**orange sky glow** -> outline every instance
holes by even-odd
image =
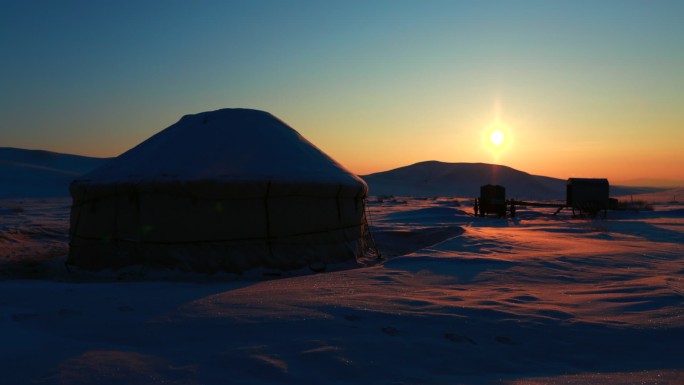
[[[36,7],[25,1],[6,6],[0,17],[2,51],[13,53],[4,58],[0,75],[0,145],[104,157],[118,155],[189,114],[225,108],[263,109],[277,116],[354,173],[363,175],[430,160],[503,164],[536,175],[556,177],[606,177],[613,183],[684,184],[684,27],[682,2],[527,2],[436,2],[429,8],[418,2],[379,1],[368,4],[356,2],[270,2],[266,5],[225,2],[201,4],[171,1],[162,7],[156,4],[79,2]],[[505,138],[500,146],[493,146],[490,135],[498,128]]]

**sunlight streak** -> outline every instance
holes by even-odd
[[[499,162],[502,155],[511,149],[513,140],[512,132],[511,128],[497,117],[491,124],[484,128],[482,132],[482,145],[483,149],[491,153],[495,163]]]

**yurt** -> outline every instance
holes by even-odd
[[[70,248],[67,264],[88,270],[116,269],[131,265],[159,266],[191,271],[240,273],[256,267],[285,270],[337,262],[353,261],[363,253],[364,234],[367,229],[365,213],[366,184],[283,122],[267,112],[247,109],[222,109],[182,117],[179,121],[97,169],[74,181],[70,189],[73,200],[70,222]]]

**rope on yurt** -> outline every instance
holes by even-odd
[[[364,209],[366,214],[367,220],[366,227],[367,237],[370,242],[369,247],[376,257],[376,259],[381,260],[383,258],[377,246],[375,239],[371,230],[371,227],[374,226],[371,214],[369,208],[367,196],[363,198]]]
[[[337,211],[338,221],[342,221],[342,212],[340,198],[342,190],[342,185],[339,185],[338,190],[336,195],[336,199]]]
[[[304,236],[322,234],[327,234],[352,229],[368,227],[365,223],[360,223],[331,229],[327,229],[316,231],[312,231],[296,233],[285,236],[248,237],[225,239],[212,239],[192,240],[182,241],[184,240],[164,241],[142,240],[121,238],[120,242],[139,243],[162,245],[176,245],[189,244],[212,243],[218,244],[223,243],[231,243],[249,241],[247,242],[258,241],[283,240]],[[103,238],[99,237],[77,236],[77,238],[87,240],[100,240]]]
[[[70,253],[74,245],[74,240],[79,237],[77,233],[79,227],[83,205],[80,201],[78,206],[76,203],[76,199],[72,197],[72,207],[71,212],[72,217],[76,207],[79,208],[77,209],[75,221],[73,221],[73,225],[70,224],[70,228],[69,249]],[[64,265],[68,273],[72,273],[69,267],[69,258],[67,258],[64,263]],[[70,184],[71,185],[75,184],[73,180]],[[70,190],[72,188],[70,185]]]
[[[119,241],[118,237],[119,211],[119,201],[120,189],[118,184],[114,184],[114,211],[115,211],[113,223],[112,238],[114,252],[115,256],[119,254]]]
[[[138,233],[139,241],[142,242],[144,241],[143,236],[144,236],[143,225],[143,220],[142,211],[143,213],[142,205],[143,193],[140,187],[141,183],[139,182],[135,184],[135,188],[131,189],[132,193],[132,198],[133,198],[136,210],[136,217],[135,215],[137,227],[139,229]]]
[[[264,198],[265,211],[266,219],[266,224],[267,236],[266,238],[270,257],[273,258],[274,256],[272,247],[271,230],[270,217],[268,200],[269,198],[271,186],[271,179],[269,179],[267,185],[266,192]]]

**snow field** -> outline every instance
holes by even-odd
[[[369,204],[374,234],[386,261],[367,267],[273,279],[216,275],[207,277],[181,273],[107,272],[94,275],[62,269],[68,237],[68,201],[60,200],[0,201],[0,340],[0,361],[5,383],[78,384],[216,384],[326,383],[347,384],[548,384],[613,383],[680,384],[684,376],[684,218],[681,206],[663,206],[650,213],[610,212],[608,220],[571,219],[568,212],[552,217],[553,210],[521,208],[516,219],[475,218],[467,200],[398,198]]]

